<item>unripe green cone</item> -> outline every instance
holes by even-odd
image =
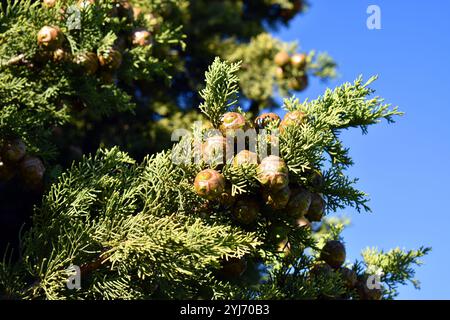
[[[122,54],[114,48],[112,48],[100,53],[98,56],[98,60],[101,67],[111,70],[115,70],[119,68],[122,62]]]
[[[357,278],[357,274],[352,270],[348,268],[344,267],[343,267],[339,269],[339,273],[341,274],[344,284],[346,288],[351,289],[355,288],[358,279]]]
[[[311,203],[312,197],[311,193],[307,189],[301,188],[293,190],[289,201],[286,207],[287,214],[294,218],[299,218],[305,216],[308,212]]]
[[[309,185],[316,189],[320,189],[324,184],[324,179],[323,175],[319,169],[312,169],[307,173],[307,177]]]
[[[241,165],[256,164],[258,164],[258,156],[256,153],[246,150],[241,150],[233,159],[233,166],[237,167]]]
[[[266,205],[270,207],[271,209],[276,210],[280,210],[285,208],[289,201],[291,195],[291,191],[288,185],[286,187],[276,192],[268,190],[264,190],[262,191],[262,195]]]
[[[3,147],[1,151],[1,156],[2,160],[6,163],[16,163],[23,159],[25,157],[26,153],[26,147],[22,140],[20,139],[11,139],[13,140],[8,140],[4,142]]]
[[[309,82],[308,77],[305,73],[304,75],[300,76],[294,78],[289,81],[289,86],[291,90],[297,91],[301,91],[305,90],[308,86]]]
[[[258,172],[258,179],[263,187],[271,191],[278,191],[286,187],[289,183],[288,170],[287,166],[283,160],[277,156],[272,155],[263,159],[258,167],[257,174]]]
[[[286,113],[284,117],[279,126],[280,132],[284,132],[285,128],[289,126],[294,126],[294,125],[298,126],[306,122],[306,115],[304,112],[297,110],[294,111]]]
[[[311,203],[307,213],[305,217],[310,221],[312,222],[316,222],[321,221],[322,218],[324,214],[325,205],[325,201],[323,199],[320,195],[321,194],[313,193],[311,196]]]
[[[205,169],[197,174],[194,183],[195,191],[199,196],[208,200],[219,200],[221,195],[225,190],[225,179],[222,174],[221,174],[215,170],[209,169]]]
[[[219,128],[222,133],[224,136],[229,135],[233,136],[235,133],[235,131],[240,129],[244,131],[248,129],[248,124],[246,118],[241,114],[237,112],[228,112],[223,115],[221,120],[221,124]]]
[[[221,205],[225,208],[231,208],[234,204],[236,200],[235,197],[232,196],[232,192],[231,188],[225,188],[225,190],[221,193],[219,201]]]
[[[259,211],[259,205],[257,201],[252,197],[247,196],[243,196],[237,200],[233,207],[232,214],[234,218],[237,222],[245,225],[249,225],[255,222],[257,219]]]
[[[91,75],[95,74],[98,69],[99,65],[98,59],[96,54],[92,52],[87,52],[79,54],[74,58],[74,63],[80,66],[84,71],[87,75]]]
[[[321,251],[320,258],[333,268],[337,269],[338,268],[342,266],[345,261],[346,257],[346,252],[345,247],[340,241],[332,240],[327,242]]]
[[[206,141],[202,145],[201,150],[203,162],[204,161],[209,164],[215,163],[216,164],[223,164],[227,162],[227,150],[230,150],[231,147],[228,142],[227,139],[222,136],[213,136],[206,139]]]

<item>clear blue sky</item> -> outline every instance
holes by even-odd
[[[334,87],[345,81],[353,81],[360,73],[366,78],[377,73],[380,79],[372,85],[386,101],[400,107],[406,114],[393,125],[383,124],[372,126],[365,137],[356,129],[346,132],[342,137],[350,149],[356,165],[350,169],[350,175],[361,178],[358,187],[370,194],[372,214],[359,214],[351,209],[344,212],[352,219],[352,224],[344,233],[349,259],[354,260],[365,246],[376,246],[385,250],[398,246],[402,248],[416,248],[422,245],[432,246],[433,250],[424,260],[425,264],[417,269],[417,278],[421,281],[422,289],[417,291],[411,286],[400,288],[400,299],[450,299],[450,207],[445,201],[450,195],[450,97],[450,1],[440,0],[423,1],[381,0],[370,1],[360,0],[332,1],[311,0],[310,10],[293,21],[289,29],[280,30],[276,35],[284,40],[298,40],[302,50],[315,49],[328,52],[339,64],[340,77],[326,84],[314,79],[307,90],[298,95],[300,99],[317,97],[327,86]],[[375,4],[381,8],[382,30],[370,30],[366,28],[367,6]]]

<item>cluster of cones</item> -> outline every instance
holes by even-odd
[[[63,33],[58,26],[46,25],[41,28],[37,35],[37,42],[41,50],[38,53],[35,60],[39,63],[50,61],[57,63],[71,63],[87,75],[98,75],[105,83],[112,83],[114,79],[114,73],[119,68],[122,63],[122,52],[126,47],[147,46],[153,44],[153,35],[151,31],[143,28],[136,28],[130,34],[119,37],[114,47],[104,50],[97,50],[97,52],[83,51],[73,56]],[[143,14],[137,9],[132,8],[130,4],[126,1],[117,1],[116,5],[111,9],[110,16],[122,18],[132,21]],[[77,4],[78,9],[81,11],[97,6],[95,0],[80,0]],[[43,0],[43,6],[49,9],[54,8],[57,4],[57,0]],[[61,19],[68,19],[65,14],[65,10],[61,8]]]
[[[5,140],[1,148],[0,161],[0,182],[6,182],[14,178],[15,176],[19,176],[21,180],[28,189],[35,190],[41,190],[43,186],[43,180],[45,172],[45,167],[41,160],[37,157],[27,154],[26,147],[22,140],[15,138]]]
[[[308,56],[304,53],[296,53],[291,55],[286,51],[282,50],[276,54],[274,58],[274,62],[277,67],[275,70],[275,75],[277,79],[282,81],[287,79],[289,89],[296,91],[302,91],[306,89],[309,83],[308,76],[306,72],[306,68],[308,64]]]
[[[322,220],[326,204],[321,194],[314,191],[320,189],[324,182],[321,172],[317,169],[312,169],[305,173],[307,177],[307,183],[302,185],[290,179],[288,166],[281,157],[274,155],[268,155],[261,159],[258,153],[248,150],[240,150],[232,159],[228,159],[224,156],[228,148],[233,148],[228,140],[239,130],[246,130],[253,127],[259,132],[265,129],[273,130],[278,129],[282,134],[288,126],[299,125],[307,120],[306,114],[301,111],[293,111],[287,113],[282,120],[276,113],[265,113],[260,115],[251,124],[240,112],[229,112],[223,115],[220,127],[221,135],[215,135],[206,139],[201,148],[202,159],[209,164],[221,159],[235,168],[242,166],[255,166],[259,185],[258,191],[254,194],[233,195],[231,191],[230,182],[226,180],[219,167],[210,168],[203,170],[197,174],[194,183],[195,192],[201,197],[212,203],[216,203],[229,210],[235,223],[243,227],[251,229],[262,215],[272,221],[269,236],[275,241],[277,249],[286,255],[290,255],[290,246],[287,235],[289,227],[280,225],[277,219],[281,217],[292,222],[296,227],[310,227],[310,222]],[[243,262],[239,259],[230,261],[234,266],[241,265],[241,271],[245,270]],[[235,266],[232,270],[240,270]],[[272,144],[278,143],[273,140]]]
[[[319,192],[324,183],[324,179],[320,171],[314,167],[305,173],[306,182],[302,185],[290,178],[288,166],[281,157],[274,155],[268,155],[261,159],[258,153],[246,149],[239,152],[230,159],[225,156],[227,148],[232,148],[229,137],[234,137],[239,130],[244,131],[254,127],[257,131],[278,129],[281,134],[290,126],[300,125],[309,119],[304,112],[298,110],[289,112],[281,119],[276,113],[264,113],[257,117],[253,122],[249,122],[240,112],[229,112],[223,115],[220,127],[221,135],[213,135],[206,139],[201,148],[202,159],[207,163],[216,163],[222,160],[235,168],[242,166],[255,166],[259,185],[255,194],[232,195],[230,184],[221,172],[222,166],[215,166],[201,171],[195,176],[194,187],[196,194],[212,203],[217,204],[231,213],[233,221],[238,225],[250,229],[256,225],[262,215],[270,221],[268,236],[268,241],[274,245],[275,251],[283,254],[285,258],[291,259],[291,247],[288,236],[291,227],[282,221],[286,221],[298,228],[311,228],[311,222],[318,222],[322,220],[326,204],[322,196]],[[320,252],[319,262],[314,265],[310,273],[313,278],[320,275],[326,276],[333,272],[338,272],[341,276],[345,287],[349,290],[356,290],[361,299],[381,299],[381,289],[369,289],[367,282],[367,275],[359,276],[352,270],[343,266],[346,258],[345,246],[339,241],[332,240],[327,242]],[[222,261],[222,269],[217,273],[224,278],[236,278],[242,276],[247,267],[247,259],[243,257],[239,258],[234,257]]]

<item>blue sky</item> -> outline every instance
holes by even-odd
[[[361,178],[358,187],[370,195],[373,214],[359,213],[349,209],[343,212],[352,219],[352,225],[343,233],[347,246],[348,259],[354,260],[367,245],[387,250],[396,247],[411,249],[424,245],[433,247],[432,253],[424,258],[424,265],[417,269],[417,277],[421,282],[422,290],[416,290],[411,286],[401,287],[399,299],[450,299],[450,206],[444,201],[449,196],[450,170],[450,99],[447,95],[450,90],[450,1],[439,0],[423,1],[382,0],[366,1],[362,0],[328,1],[311,0],[310,10],[294,20],[289,28],[281,30],[275,35],[286,41],[298,40],[302,50],[315,49],[328,52],[339,64],[340,77],[328,83],[313,79],[308,89],[297,96],[301,99],[314,98],[321,94],[327,86],[334,87],[346,81],[352,81],[361,73],[365,79],[377,73],[380,77],[372,86],[387,102],[398,106],[406,114],[391,125],[383,124],[372,126],[364,137],[358,129],[350,130],[341,136],[349,148],[356,164],[350,169],[349,175]],[[367,7],[374,4],[381,8],[381,30],[370,30],[366,28]]]

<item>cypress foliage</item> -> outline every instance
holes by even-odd
[[[394,299],[399,285],[411,282],[418,287],[413,268],[430,249],[380,251],[368,248],[356,263],[346,262],[341,234],[347,222],[331,216],[334,211],[351,206],[360,211],[370,211],[367,195],[356,187],[357,179],[348,176],[347,169],[353,164],[349,151],[338,137],[341,130],[358,127],[366,134],[369,126],[384,120],[391,122],[402,113],[372,94],[375,76],[364,82],[362,77],[326,92],[316,99],[301,102],[290,94],[306,88],[308,77],[335,78],[336,64],[326,53],[300,52],[295,44],[284,43],[268,34],[268,28],[279,28],[307,7],[301,0],[236,1],[138,0],[53,1],[35,2],[24,0],[3,4],[0,14],[0,139],[2,146],[0,165],[0,207],[4,221],[18,212],[12,231],[1,243],[13,243],[13,249],[3,246],[4,258],[0,265],[0,293],[3,298],[38,299],[303,299],[331,298],[362,299]],[[216,148],[233,142],[225,133],[237,134],[244,128],[255,132],[252,153],[226,154],[226,163],[217,162]],[[263,108],[278,108],[273,97],[278,93],[286,98],[281,107],[289,114],[281,121],[274,116],[255,131],[252,121]],[[67,285],[71,266],[79,267],[81,289],[70,289]],[[223,125],[224,114],[236,112],[243,123]],[[169,138],[173,130],[185,128],[188,133],[175,143]],[[380,274],[381,288],[367,288],[371,275]],[[197,177],[205,168],[214,174]],[[18,244],[18,226],[25,222]],[[280,153],[265,159],[267,151]],[[195,120],[203,120],[203,126],[192,125]],[[210,183],[207,188],[197,187],[198,183]]]

